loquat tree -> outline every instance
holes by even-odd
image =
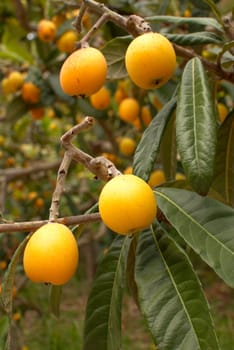
[[[13,349],[12,290],[18,265],[23,266],[26,276],[33,282],[50,284],[52,312],[58,314],[62,286],[74,276],[78,265],[79,247],[84,237],[83,230],[88,223],[103,223],[111,243],[99,261],[89,294],[84,319],[83,350],[121,350],[121,317],[124,292],[128,291],[136,303],[144,319],[156,350],[221,350],[214,323],[214,319],[194,261],[203,262],[227,287],[234,288],[234,91],[233,86],[234,22],[232,8],[223,13],[222,2],[209,0],[199,1],[107,1],[103,3],[94,0],[72,1],[46,1],[45,7],[38,3],[17,0],[12,3],[2,2],[0,27],[1,43],[0,61],[1,65],[0,184],[1,236],[10,236],[22,234],[10,258],[2,280],[1,297],[2,307],[8,319],[8,332],[5,349]],[[90,187],[84,192],[82,185],[85,178]]]

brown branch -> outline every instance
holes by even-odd
[[[232,72],[228,72],[223,70],[221,66],[204,58],[193,51],[193,50],[185,48],[176,44],[173,44],[175,51],[178,56],[183,57],[189,59],[196,57],[198,57],[202,62],[205,68],[216,75],[216,77],[220,79],[224,79],[231,82],[234,82],[234,73]]]
[[[69,153],[76,162],[79,162],[85,166],[91,172],[98,178],[102,180],[107,181],[116,176],[120,174],[120,172],[111,161],[101,156],[95,158],[84,152],[80,150],[71,143],[72,140],[79,132],[87,129],[94,124],[94,118],[87,116],[81,123],[75,126],[62,136],[61,141],[62,145]]]
[[[84,40],[87,45],[87,42],[96,30],[107,21],[111,21],[134,37],[135,37],[144,33],[152,30],[148,22],[147,22],[141,17],[136,15],[124,16],[119,14],[105,6],[105,5],[94,0],[83,0],[83,11],[81,15],[77,17],[76,24],[79,30],[81,23],[82,17],[84,13],[84,9],[90,9],[95,13],[101,15],[101,20],[94,25],[90,32],[86,34],[85,40],[81,39],[81,42],[77,47],[84,44]],[[234,81],[234,73],[223,70],[221,66],[218,64],[205,59],[193,51],[175,44],[174,43],[174,47],[177,55],[189,59],[195,57],[199,57],[203,63],[206,69],[215,74],[219,79],[223,79],[232,82]],[[230,32],[228,37],[233,37],[233,19],[226,21],[226,25],[225,30]]]
[[[91,38],[94,34],[101,26],[105,24],[108,19],[108,16],[105,12],[96,22],[90,29],[76,45],[76,49],[81,48],[87,47],[90,45],[88,44]]]
[[[43,225],[44,225],[50,221],[48,220],[40,220],[38,221],[22,222],[6,223],[0,224],[0,233],[9,233],[24,232],[26,233],[34,231]],[[100,214],[98,213],[91,213],[93,214],[88,214],[58,218],[56,222],[69,226],[87,223],[96,222],[100,221]]]
[[[47,163],[42,162],[33,166],[32,166],[25,168],[12,168],[1,170],[0,171],[0,177],[4,177],[6,180],[6,182],[9,182],[13,180],[27,176],[30,176],[34,174],[38,174],[40,172],[45,172],[53,169],[58,167],[60,163],[59,161],[55,161],[50,163],[46,162]]]
[[[97,157],[95,158],[84,152],[79,149],[72,144],[72,141],[76,135],[85,130],[89,129],[94,123],[94,117],[86,116],[81,122],[73,127],[64,134],[61,138],[61,142],[62,146],[65,150],[64,156],[59,169],[57,177],[56,186],[53,194],[51,203],[49,221],[57,221],[59,214],[59,207],[60,199],[63,193],[65,180],[72,160],[73,160],[82,164],[91,172],[98,178],[107,181],[116,176],[120,174],[120,172],[115,166],[112,162],[104,157]]]
[[[0,212],[1,214],[4,210],[5,206],[6,192],[7,184],[6,177],[2,176],[0,178]]]
[[[126,29],[127,18],[113,11],[104,5],[103,3],[97,2],[93,0],[83,0],[84,5],[85,3],[86,8],[88,8],[94,12],[95,13],[101,15],[105,13],[108,19],[108,21],[110,21],[116,24],[123,29],[127,30]]]
[[[66,176],[68,172],[69,167],[72,160],[73,159],[69,156],[68,152],[65,152],[64,156],[59,169],[58,171],[56,187],[53,193],[51,204],[50,211],[49,221],[57,221],[58,215],[59,217],[59,204],[61,196],[64,190],[64,184]]]
[[[80,7],[79,12],[73,23],[74,28],[76,29],[79,34],[82,30],[82,19],[85,13],[86,9],[86,4],[83,2]]]
[[[135,15],[123,16],[112,10],[106,6],[102,3],[97,2],[93,0],[83,0],[79,13],[73,24],[76,29],[80,33],[82,26],[82,19],[84,15],[87,8],[91,9],[95,13],[100,15],[100,16],[94,25],[90,29],[86,34],[77,44],[76,48],[86,47],[88,42],[97,30],[102,26],[108,21],[115,23],[119,27],[126,31],[134,37],[144,33],[152,30],[149,24],[142,17]]]
[[[29,23],[27,15],[27,12],[22,3],[21,0],[13,0],[14,5],[16,10],[16,16],[22,27],[28,31],[32,29]]]

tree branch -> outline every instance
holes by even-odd
[[[12,168],[1,170],[0,171],[0,178],[4,178],[7,183],[13,180],[27,176],[32,176],[33,174],[37,174],[41,172],[45,172],[53,169],[58,167],[60,163],[59,161],[49,162],[42,162],[36,165],[25,168]]]
[[[81,21],[86,9],[90,9],[95,13],[101,16],[99,19],[85,36],[77,44],[77,49],[83,45],[87,45],[88,40],[90,40],[91,36],[95,33],[97,29],[101,27],[105,22],[110,21],[114,23],[118,26],[123,29],[134,37],[150,31],[152,30],[148,22],[147,22],[141,17],[137,15],[124,16],[119,14],[105,6],[105,5],[94,0],[83,0],[81,7],[82,10],[79,14],[75,21],[75,26],[79,31],[81,28]],[[205,59],[196,53],[192,50],[187,49],[181,46],[174,44],[174,46],[177,56],[183,57],[189,59],[195,57],[199,57],[203,63],[206,69],[207,69],[212,73],[216,75],[218,79],[223,79],[232,82],[234,81],[234,73],[223,70],[221,66],[217,63],[211,62]],[[226,20],[227,23],[225,29],[229,33],[229,37],[233,37],[233,22],[228,21]]]
[[[22,0],[13,0],[14,5],[16,10],[16,16],[22,27],[28,31],[28,30],[32,30],[32,29],[29,23],[27,15],[27,12],[24,7],[21,1]]]
[[[9,233],[24,232],[26,233],[34,231],[43,225],[44,225],[50,221],[48,220],[41,220],[37,221],[20,222],[8,223],[4,223],[0,224],[0,233]],[[98,213],[94,213],[90,214],[87,214],[74,216],[62,217],[57,219],[57,222],[69,226],[100,221],[100,214]]]
[[[52,199],[50,210],[49,221],[57,221],[59,214],[59,207],[60,199],[63,193],[65,180],[72,160],[73,160],[82,164],[91,172],[98,178],[107,181],[116,176],[120,174],[120,172],[115,166],[112,162],[104,157],[97,157],[95,158],[84,152],[79,149],[72,144],[72,141],[77,134],[88,129],[94,124],[94,117],[86,116],[81,122],[73,127],[64,134],[61,138],[61,142],[62,146],[65,150],[64,156],[59,169],[55,189],[53,194]]]
[[[193,50],[185,48],[176,44],[173,44],[175,51],[178,56],[183,57],[189,59],[196,57],[198,57],[202,62],[205,68],[216,75],[216,77],[220,79],[224,79],[228,81],[234,82],[234,72],[228,72],[223,70],[220,65],[219,65],[204,58],[193,51]]]

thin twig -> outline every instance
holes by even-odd
[[[102,180],[107,181],[116,176],[120,174],[120,172],[111,161],[101,156],[95,158],[75,147],[71,142],[74,137],[80,132],[87,129],[94,124],[94,118],[87,116],[81,123],[77,125],[70,129],[67,133],[62,136],[61,141],[62,145],[69,153],[72,157],[73,160],[82,164],[91,172],[98,178]]]
[[[58,171],[56,187],[53,193],[50,210],[49,221],[57,221],[57,219],[59,215],[59,204],[61,196],[64,190],[64,184],[66,176],[68,172],[69,167],[72,160],[72,159],[69,155],[69,151],[65,151],[64,156],[59,169]]]
[[[65,150],[63,158],[58,172],[56,184],[54,192],[52,198],[50,210],[49,221],[57,221],[59,214],[59,208],[60,200],[64,190],[64,186],[66,177],[72,160],[82,164],[91,172],[98,178],[107,181],[116,176],[120,174],[120,172],[115,166],[112,162],[104,157],[97,157],[95,158],[84,152],[79,149],[72,144],[74,137],[79,134],[79,133],[88,129],[94,124],[94,117],[86,116],[81,122],[73,127],[64,134],[61,138],[61,142],[62,146]]]
[[[105,24],[108,19],[108,16],[105,12],[96,22],[90,29],[76,45],[76,49],[80,48],[84,48],[89,46],[89,42],[91,38],[98,29]]]
[[[0,177],[4,177],[5,178],[7,183],[19,178],[22,178],[26,176],[31,176],[35,174],[37,174],[41,172],[45,172],[53,169],[58,167],[60,163],[59,161],[49,162],[41,162],[38,164],[34,165],[24,168],[12,168],[1,170],[0,171]]]
[[[49,222],[49,220],[40,220],[38,221],[17,222],[11,223],[6,223],[0,224],[0,233],[9,233],[24,232],[26,233],[34,231],[43,225]],[[98,213],[93,213],[91,214],[87,214],[74,216],[62,217],[57,219],[57,222],[65,225],[70,226],[86,223],[96,222],[100,221],[100,214]]]
[[[76,29],[78,33],[81,33],[82,29],[82,19],[85,13],[86,9],[86,5],[83,1],[79,10],[79,12],[73,23],[74,28]]]

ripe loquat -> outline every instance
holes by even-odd
[[[40,40],[44,42],[52,42],[55,37],[56,31],[56,27],[53,21],[45,19],[43,19],[39,21],[37,29],[37,33]]]
[[[143,179],[131,174],[123,174],[115,177],[105,184],[99,197],[99,209],[101,217],[106,226],[115,232],[124,235],[134,233],[147,227],[152,224],[156,216],[157,208],[155,196],[149,185]]]
[[[102,86],[100,90],[98,90],[94,95],[93,93],[90,97],[90,102],[93,107],[99,110],[103,110],[108,108],[110,104],[111,100],[111,97],[110,92],[108,88],[104,86]]]
[[[121,101],[120,105],[119,103],[118,112],[119,118],[127,122],[132,123],[139,117],[140,110],[140,106],[138,101],[134,98],[130,97],[128,97]]]
[[[158,88],[165,84],[173,75],[176,65],[176,55],[172,44],[166,37],[159,33],[149,32],[137,37],[130,43],[126,51],[125,60],[126,68],[130,78],[139,88],[148,89]]]
[[[66,94],[73,96],[89,96],[97,92],[104,84],[106,79],[107,69],[107,64],[105,58],[102,53],[98,49],[91,47],[86,47],[77,50],[70,54],[63,64],[60,71],[60,83],[63,90]]]

